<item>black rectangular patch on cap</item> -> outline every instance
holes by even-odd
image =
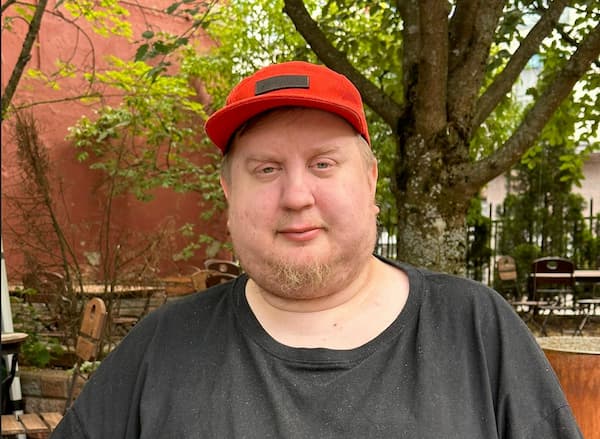
[[[309,77],[304,75],[281,75],[257,81],[255,85],[255,94],[256,96],[277,90],[295,88],[300,88],[309,89]]]

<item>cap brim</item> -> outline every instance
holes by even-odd
[[[328,101],[320,100],[314,97],[290,96],[282,96],[272,95],[267,98],[263,96],[256,96],[227,106],[214,113],[206,122],[205,129],[208,135],[219,149],[225,154],[229,145],[230,140],[236,130],[253,117],[271,109],[291,106],[320,109],[338,115],[347,121],[363,136],[368,133],[367,128],[362,122],[361,116],[349,108],[333,104]]]

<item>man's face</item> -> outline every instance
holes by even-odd
[[[236,254],[249,276],[264,290],[282,297],[297,298],[323,297],[344,287],[363,270],[372,253],[376,237],[376,217],[378,210],[374,201],[377,173],[377,163],[367,164],[361,149],[365,147],[352,127],[340,117],[323,111],[310,109],[294,109],[269,113],[236,138],[232,146],[228,177],[221,182],[229,204],[228,224]]]

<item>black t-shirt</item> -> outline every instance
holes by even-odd
[[[376,338],[356,349],[292,348],[278,343],[265,332],[250,309],[245,297],[246,276],[164,306],[141,321],[102,363],[51,438],[311,438],[432,438],[489,439],[498,438],[565,439],[582,438],[552,370],[528,329],[501,296],[478,283],[456,277],[424,271],[402,264],[398,265],[409,275],[410,290],[407,302],[397,319]]]

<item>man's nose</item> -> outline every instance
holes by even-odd
[[[284,179],[281,191],[281,198],[282,208],[294,210],[300,210],[313,205],[315,202],[314,193],[310,178],[304,169],[286,173],[286,178]]]

